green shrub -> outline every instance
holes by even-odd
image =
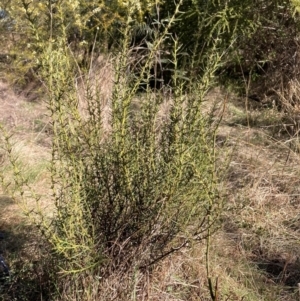
[[[203,59],[203,73],[190,79],[181,75],[191,66],[178,66],[178,58],[182,55],[178,41],[170,32],[171,26],[178,21],[180,2],[167,22],[161,21],[160,25],[162,29],[156,32],[154,40],[141,65],[140,74],[132,76],[128,74],[132,61],[130,45],[134,11],[129,6],[119,49],[113,60],[112,90],[107,100],[104,96],[107,92],[93,68],[93,56],[89,72],[80,69],[72,51],[65,42],[67,32],[62,21],[60,31],[63,35],[54,40],[44,39],[41,44],[41,53],[38,57],[40,65],[39,76],[47,90],[49,97],[47,102],[51,118],[52,133],[51,186],[55,210],[51,218],[42,210],[26,212],[39,227],[43,235],[51,245],[60,278],[57,285],[65,299],[98,300],[100,293],[103,301],[109,293],[103,290],[104,282],[114,275],[119,275],[121,282],[130,281],[125,289],[121,283],[116,283],[118,300],[128,300],[133,289],[134,275],[138,272],[150,271],[152,266],[175,251],[207,237],[215,227],[221,210],[221,200],[218,195],[214,151],[214,134],[217,126],[209,113],[201,111],[204,97],[214,82],[214,75],[222,58],[222,52],[218,51],[219,39],[212,39]],[[174,67],[171,87],[166,86],[162,89],[153,91],[149,84],[155,56],[164,43],[172,44],[170,59]],[[11,162],[15,167],[15,181],[20,191],[20,197],[26,198],[21,187],[28,184],[21,175],[23,171],[18,168],[16,159],[12,158]],[[76,73],[82,75],[79,82],[73,77]],[[141,84],[145,85],[143,93],[138,93]],[[7,143],[7,150],[11,154],[11,146]],[[220,24],[219,31],[220,35],[224,25]]]
[[[201,102],[211,83],[213,73],[217,67],[221,57],[212,55],[204,77],[188,83],[174,72],[174,88],[168,102],[163,91],[153,93],[148,84],[144,93],[137,95],[137,91],[152,67],[152,60],[156,51],[168,37],[169,27],[175,20],[176,13],[162,35],[157,38],[143,66],[142,75],[132,78],[126,74],[130,64],[129,45],[131,25],[129,20],[123,32],[123,43],[114,65],[114,82],[111,97],[109,122],[105,125],[102,91],[97,87],[93,87],[88,78],[85,82],[85,93],[86,111],[84,115],[78,109],[78,92],[72,77],[74,63],[69,51],[63,44],[59,47],[53,47],[50,43],[43,60],[44,79],[50,93],[49,107],[53,122],[52,183],[57,212],[50,228],[46,230],[53,247],[61,262],[61,268],[66,274],[85,275],[90,273],[107,277],[115,271],[127,272],[136,269],[146,269],[174,251],[186,246],[193,241],[201,240],[215,221],[219,211],[220,201],[217,194],[215,179],[213,143],[213,132],[209,122],[209,118],[205,118],[201,110]],[[173,62],[176,67],[178,45],[174,39]],[[164,103],[168,111],[162,114],[162,107]],[[184,92],[183,85],[190,87],[190,91]]]
[[[251,20],[254,26],[250,35],[241,34],[237,36],[237,42],[230,53],[224,66],[220,71],[221,75],[221,81],[227,85],[230,85],[235,91],[245,95],[249,93],[254,96],[259,101],[263,101],[267,100],[271,103],[279,100],[278,94],[284,86],[288,88],[290,81],[297,79],[298,61],[297,57],[298,45],[299,19],[293,14],[295,1],[283,1],[273,0],[265,1],[257,0],[255,1],[246,1],[249,9],[244,10],[246,20]]]

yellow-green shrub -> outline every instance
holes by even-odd
[[[35,219],[44,236],[51,245],[57,266],[57,272],[63,276],[58,283],[66,299],[93,300],[105,299],[105,292],[100,290],[105,279],[116,273],[130,279],[136,270],[143,272],[171,253],[205,238],[218,220],[221,203],[216,186],[214,147],[214,129],[211,124],[212,120],[202,112],[202,103],[207,92],[213,83],[214,75],[222,58],[218,50],[218,39],[212,40],[203,62],[204,69],[200,76],[189,79],[183,76],[185,69],[178,69],[178,58],[181,54],[178,40],[170,34],[170,28],[178,19],[180,3],[167,22],[163,22],[140,68],[140,75],[130,76],[128,71],[132,61],[130,43],[133,23],[131,22],[136,10],[129,6],[121,36],[121,44],[113,59],[114,75],[111,94],[109,99],[110,115],[104,116],[103,87],[92,81],[92,68],[88,74],[85,69],[80,69],[72,51],[65,42],[68,34],[66,26],[61,21],[59,30],[61,35],[54,38],[41,37],[39,60],[39,75],[48,93],[48,103],[53,135],[52,140],[51,179],[52,199],[48,202],[54,202],[55,211],[51,219],[41,211],[36,212],[40,219]],[[149,83],[155,55],[166,41],[171,46],[170,59],[174,69],[171,87],[167,86],[160,90],[151,90]],[[118,299],[128,300],[130,285]],[[81,84],[73,77],[76,72],[81,73]],[[138,92],[142,83],[145,88],[142,94]],[[15,177],[19,179],[22,170],[17,170]],[[79,103],[83,100],[85,109],[80,109]],[[23,180],[20,180],[20,191],[22,195]],[[106,116],[108,124],[103,123]]]

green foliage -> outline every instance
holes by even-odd
[[[291,1],[280,1],[270,0],[268,1],[246,1],[250,6],[245,18],[251,20],[255,25],[254,29],[250,35],[239,35],[237,38],[237,43],[228,57],[225,66],[221,72],[221,79],[225,81],[226,85],[232,85],[235,90],[243,94],[251,93],[257,95],[259,99],[263,99],[265,95],[276,94],[274,91],[278,91],[282,86],[287,84],[294,76],[297,63],[294,61],[293,57],[297,51],[297,38],[299,26],[299,21],[293,17],[293,13],[294,9]]]
[[[8,62],[14,61],[10,66],[15,82],[24,82],[24,76],[31,80],[33,75],[39,74],[41,63],[40,55],[42,55],[45,41],[50,40],[60,45],[64,44],[71,49],[79,65],[89,68],[91,53],[95,56],[109,52],[117,52],[122,42],[122,31],[130,14],[131,30],[128,43],[137,47],[136,52],[143,52],[141,48],[149,49],[155,38],[155,32],[162,34],[176,5],[173,1],[167,1],[159,2],[151,0],[126,2],[122,1],[37,1],[13,0],[2,5],[9,13],[14,22],[14,35],[9,37],[11,41],[8,46],[10,56]],[[205,68],[205,58],[210,59],[211,40],[215,41],[214,50],[220,55],[226,53],[223,57],[223,67],[219,67],[219,72],[222,76],[222,80],[226,82],[228,78],[242,77],[241,68],[247,77],[251,72],[250,77],[259,78],[266,68],[274,62],[274,69],[278,68],[277,63],[283,59],[279,56],[283,49],[276,44],[284,45],[289,42],[290,37],[297,28],[297,24],[291,20],[294,9],[290,1],[270,0],[266,1],[258,0],[253,1],[247,0],[241,5],[239,0],[221,1],[186,0],[181,3],[180,22],[173,23],[169,33],[177,39],[181,54],[178,57],[177,68],[184,69],[185,64],[190,64],[189,71],[183,70],[182,76],[193,77],[201,74]],[[172,42],[168,37],[157,51],[155,59],[158,64],[172,74],[174,67],[171,62]],[[238,82],[239,87],[242,80]]]
[[[293,0],[291,1],[294,7],[296,13],[297,11],[299,14],[300,10],[300,1],[298,0]]]
[[[216,187],[214,148],[214,128],[209,117],[204,116],[201,105],[205,95],[213,83],[214,75],[222,58],[217,50],[218,40],[211,39],[209,57],[205,56],[203,75],[190,80],[182,75],[183,70],[178,68],[178,59],[181,54],[178,40],[170,34],[171,27],[176,23],[180,8],[180,3],[174,10],[167,23],[159,23],[160,30],[155,33],[155,38],[141,65],[140,76],[129,76],[128,71],[132,61],[130,43],[133,26],[132,20],[136,10],[129,10],[123,30],[119,52],[115,55],[113,86],[109,102],[110,114],[105,116],[103,92],[92,80],[92,68],[87,75],[84,69],[80,70],[73,53],[66,43],[68,33],[64,18],[57,28],[50,25],[50,36],[39,34],[38,28],[32,28],[39,48],[39,75],[49,95],[48,106],[50,112],[53,136],[52,146],[51,175],[52,195],[55,206],[54,216],[51,220],[40,210],[35,212],[33,220],[40,228],[44,236],[51,245],[59,265],[60,272],[71,281],[67,289],[71,298],[76,294],[81,295],[80,300],[96,300],[102,287],[94,288],[95,282],[85,283],[89,277],[108,277],[115,273],[132,272],[136,269],[144,271],[163,258],[181,248],[205,238],[215,226],[220,210],[221,203]],[[167,90],[152,91],[149,84],[154,57],[166,41],[170,46],[170,60],[174,67],[173,86],[170,96],[166,98]],[[10,161],[15,168],[15,181],[20,190],[20,195],[24,196],[23,187],[28,185],[13,156]],[[79,70],[82,75],[82,89],[78,87],[73,75]],[[145,91],[136,99],[140,85],[145,83]],[[61,36],[51,36],[52,28],[60,32]],[[10,154],[12,147],[7,136],[7,149]],[[78,105],[84,101],[84,112]],[[46,20],[47,13],[38,21]],[[222,33],[221,25],[218,32]],[[33,212],[27,212],[30,217]]]
[[[231,53],[232,49],[236,46],[236,42],[239,36],[249,36],[257,28],[258,24],[250,10],[254,8],[253,1],[244,1],[242,6],[238,0],[222,1],[218,1],[188,0],[183,2],[182,9],[181,22],[175,23],[171,30],[174,35],[178,36],[182,51],[189,54],[181,59],[183,66],[188,60],[194,68],[191,71],[191,77],[195,74],[200,74],[205,67],[203,65],[204,60],[203,57],[210,57],[211,41],[218,42],[214,50],[220,53]],[[173,9],[175,5],[173,1],[166,1],[162,6],[162,18],[167,18],[169,12]]]
[[[54,249],[61,258],[63,268],[67,274],[96,270],[102,275],[115,269],[146,268],[169,254],[195,240],[201,240],[218,215],[220,203],[215,186],[214,156],[213,149],[213,132],[201,110],[201,103],[220,60],[219,55],[212,56],[204,77],[189,83],[190,93],[183,93],[184,80],[174,75],[175,90],[169,104],[169,111],[164,118],[164,122],[158,122],[158,114],[165,99],[163,93],[153,94],[149,86],[139,100],[139,110],[133,110],[134,98],[143,78],[143,74],[129,85],[126,73],[130,61],[128,43],[130,36],[131,24],[129,19],[124,33],[121,51],[116,59],[114,85],[111,98],[111,114],[107,132],[104,125],[101,91],[85,82],[85,97],[88,116],[83,117],[78,108],[78,94],[73,80],[70,76],[74,65],[68,48],[63,46],[57,47],[50,42],[44,53],[43,68],[43,76],[50,95],[49,106],[53,122],[52,182],[57,214],[52,223],[53,228],[46,229]],[[163,35],[158,37],[145,63],[143,73],[149,74],[153,55],[168,35],[168,26]],[[175,39],[173,55],[174,66],[177,61],[177,43]],[[170,25],[175,21],[176,12],[170,20]]]
[[[51,40],[55,43],[59,38],[60,44],[64,38],[63,43],[72,49],[79,63],[85,63],[91,52],[105,52],[109,49],[118,46],[119,40],[121,36],[119,32],[122,28],[129,12],[132,17],[131,23],[142,23],[145,15],[155,5],[155,1],[151,0],[125,2],[121,1],[40,1],[15,0],[1,4],[0,7],[5,9],[8,13],[14,24],[13,31],[8,31],[4,27],[3,32],[6,36],[7,43],[5,51],[13,58],[13,63],[11,66],[14,83],[23,83],[27,80],[31,81],[38,74],[41,67],[41,62],[40,57],[45,46],[44,43]]]

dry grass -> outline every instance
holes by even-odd
[[[26,295],[35,300],[41,296],[41,292],[38,292],[37,287],[42,287],[44,271],[42,271],[43,256],[39,238],[36,229],[24,215],[24,211],[36,208],[36,201],[30,195],[30,191],[25,190],[26,199],[26,203],[21,202],[19,198],[11,198],[9,191],[13,189],[12,174],[12,170],[4,151],[1,148],[1,172],[3,172],[5,183],[10,185],[7,187],[0,187],[0,204],[1,208],[0,217],[0,231],[5,238],[0,241],[0,252],[8,262],[11,268],[12,278],[7,282],[0,284],[0,300],[21,300],[22,295]],[[14,147],[14,151],[25,171],[25,176],[37,195],[41,196],[42,200],[40,204],[44,208],[49,208],[49,174],[47,168],[48,161],[50,156],[50,139],[47,131],[48,119],[46,115],[46,106],[43,102],[35,103],[29,102],[24,96],[16,94],[7,84],[0,82],[0,123],[4,125],[11,136]],[[33,291],[27,291],[31,285]]]
[[[111,118],[111,104],[110,100],[113,92],[113,84],[114,76],[113,59],[108,56],[100,55],[99,57],[91,61],[89,71],[84,74],[78,66],[78,76],[76,79],[76,83],[77,95],[79,107],[79,111],[81,116],[84,120],[90,116],[89,109],[89,105],[91,105],[99,99],[101,100],[100,106],[101,112],[101,120],[103,128],[103,134],[104,138],[108,136],[111,131],[111,126],[110,122]]]
[[[224,224],[223,235],[227,235],[228,239],[234,243],[241,253],[238,257],[244,256],[252,268],[252,277],[261,279],[254,284],[258,287],[265,286],[262,300],[295,300],[297,285],[300,281],[299,264],[299,227],[294,223],[299,219],[298,215],[300,202],[299,184],[299,154],[292,150],[286,142],[292,137],[284,129],[280,129],[283,114],[266,109],[262,110],[249,110],[250,117],[255,116],[259,122],[254,122],[248,126],[238,123],[243,119],[235,113],[236,108],[233,101],[233,110],[227,114],[231,117],[231,130],[224,145],[219,150],[222,154],[226,148],[232,153],[225,181],[228,205],[239,208],[238,210],[231,210],[224,212]],[[268,126],[272,120],[274,127]],[[237,119],[232,123],[233,118]]]
[[[49,119],[46,115],[46,105],[41,101],[37,103],[28,102],[28,100],[20,95],[16,95],[10,87],[1,81],[0,86],[0,93],[1,101],[0,108],[1,114],[0,121],[5,127],[8,132],[12,137],[12,142],[14,146],[14,151],[20,162],[26,171],[25,175],[28,179],[29,183],[33,185],[33,189],[39,194],[45,194],[49,192],[47,188],[48,175],[47,168],[47,162],[50,157],[50,149],[51,139],[47,131],[49,127]],[[6,175],[6,181],[10,176],[10,167],[4,154],[1,150],[2,156],[2,167]],[[5,215],[7,220],[11,219],[14,220],[17,211],[18,213],[17,204],[6,207],[6,212],[14,212],[10,218],[10,214]],[[0,193],[4,194],[5,190]],[[12,206],[12,210],[9,209]]]

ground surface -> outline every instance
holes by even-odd
[[[285,116],[272,108],[268,108],[217,90],[208,96],[209,101],[226,102],[222,121],[216,138],[219,170],[221,179],[220,190],[224,198],[223,223],[220,229],[213,238],[211,248],[211,268],[213,278],[219,280],[220,300],[267,300],[271,301],[282,300],[298,300],[298,284],[300,280],[300,162],[298,135],[296,127],[283,121]],[[33,189],[42,196],[43,208],[47,208],[47,201],[49,194],[47,162],[50,156],[51,139],[49,132],[49,119],[47,115],[46,103],[41,99],[30,101],[24,96],[16,94],[7,84],[0,82],[0,122],[5,125],[9,134],[13,134],[15,152],[26,167]],[[189,250],[185,250],[169,258],[156,269],[148,292],[149,300],[208,300],[205,277],[204,246],[199,245]],[[30,262],[37,247],[31,235],[32,227],[23,214],[22,206],[9,196],[8,192],[3,189],[0,193],[0,232],[4,234],[4,239],[0,241],[0,250],[10,264],[13,271],[29,268],[30,272],[37,268],[27,267],[23,262]],[[10,172],[4,152],[0,151],[3,169],[7,173],[6,182],[10,181]],[[22,282],[15,282],[19,289]],[[28,207],[34,207],[35,203],[29,203]]]

